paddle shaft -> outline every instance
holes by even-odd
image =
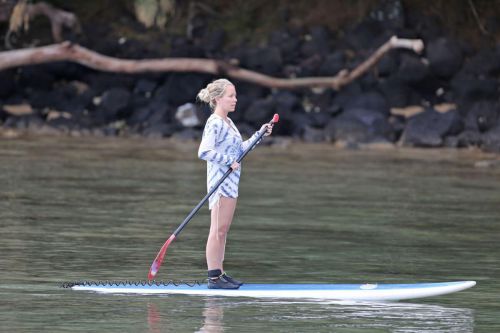
[[[190,221],[198,211],[205,203],[209,198],[232,172],[234,170],[230,167],[221,178],[205,196],[194,208],[185,219],[172,234],[176,237]],[[257,144],[261,139],[267,130],[265,129],[261,131],[257,137],[250,145],[240,156],[235,162],[240,163],[243,159]],[[273,123],[274,117],[269,123],[271,126]]]

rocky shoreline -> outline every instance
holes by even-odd
[[[103,28],[82,25],[87,38],[77,42],[100,53],[119,58],[197,57],[237,61],[241,67],[278,77],[333,76],[343,69],[353,69],[391,36],[424,40],[425,49],[422,55],[403,50],[392,50],[368,73],[340,91],[325,89],[273,90],[244,82],[235,82],[238,92],[238,107],[232,117],[244,135],[249,135],[277,112],[281,120],[275,131],[277,135],[312,142],[329,142],[348,147],[370,144],[396,145],[419,147],[477,147],[487,151],[500,152],[500,45],[477,51],[451,36],[430,17],[392,6],[378,8],[362,21],[345,29],[341,35],[321,25],[308,28],[285,27],[270,34],[265,44],[256,46],[243,42],[236,46],[225,47],[224,40],[229,32],[220,29],[212,30],[200,27],[188,36],[168,36],[170,51],[168,55],[155,50],[139,40],[88,37]],[[63,62],[17,68],[0,72],[0,128],[4,137],[26,132],[39,134],[85,136],[138,136],[158,138],[174,137],[185,140],[198,140],[205,120],[211,111],[195,102],[196,93],[215,77],[197,73],[171,73],[128,75],[98,72],[76,64]]]

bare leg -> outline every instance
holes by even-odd
[[[224,197],[221,196],[218,203],[213,208],[211,212],[211,225],[206,247],[206,257],[208,270],[220,269],[223,273],[223,264],[225,249],[226,238],[234,215],[237,199]]]

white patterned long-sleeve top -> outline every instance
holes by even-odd
[[[201,143],[198,152],[199,158],[207,161],[207,192],[209,192],[222,177],[228,169],[257,137],[259,132],[256,132],[252,137],[245,141],[243,141],[240,133],[230,118],[228,123],[221,117],[214,113],[208,118],[205,126]],[[238,189],[241,172],[241,167],[233,171],[209,198],[209,209],[212,209],[221,196],[232,198],[238,198]]]

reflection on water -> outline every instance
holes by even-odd
[[[345,302],[324,302],[252,301],[230,301],[219,298],[207,298],[202,311],[203,323],[199,330],[194,332],[217,333],[229,330],[242,331],[251,331],[252,323],[259,322],[267,322],[274,331],[300,331],[299,327],[310,322],[315,322],[315,328],[321,331],[326,330],[347,332],[359,330],[365,330],[369,332],[388,331],[396,333],[416,333],[445,332],[468,333],[474,331],[474,321],[473,310],[464,308],[456,308],[432,305],[401,303]],[[158,308],[157,303],[149,302],[148,307],[148,313],[149,333],[155,333],[165,331],[170,331],[166,323],[162,323],[161,318],[169,315],[167,310],[164,314]],[[272,323],[282,323],[275,328]],[[252,313],[243,317],[243,313]]]
[[[196,158],[197,144],[165,141],[41,138],[0,142],[0,330],[8,332],[66,332],[193,332],[197,331],[262,332],[472,332],[500,332],[499,265],[500,168],[475,168],[476,161],[493,157],[469,151],[394,150],[381,152],[337,150],[328,145],[291,145],[287,147],[257,147],[245,161],[238,207],[228,242],[226,270],[250,283],[403,283],[460,280],[477,280],[477,287],[459,293],[408,303],[377,304],[257,301],[242,299],[101,295],[63,290],[58,286],[65,281],[90,280],[143,280],[159,248],[205,193],[206,166]],[[159,274],[161,279],[205,279],[204,247],[209,225],[208,210],[202,209],[171,247]]]
[[[218,303],[216,299],[207,299],[205,302],[205,306],[203,312],[203,319],[204,317],[203,325],[198,332],[219,333],[224,331],[223,317],[224,313],[224,308]]]
[[[162,332],[161,326],[160,313],[158,310],[157,306],[153,303],[149,303],[147,304],[148,310],[147,314],[148,314],[147,320],[149,331],[151,333],[157,333]]]

